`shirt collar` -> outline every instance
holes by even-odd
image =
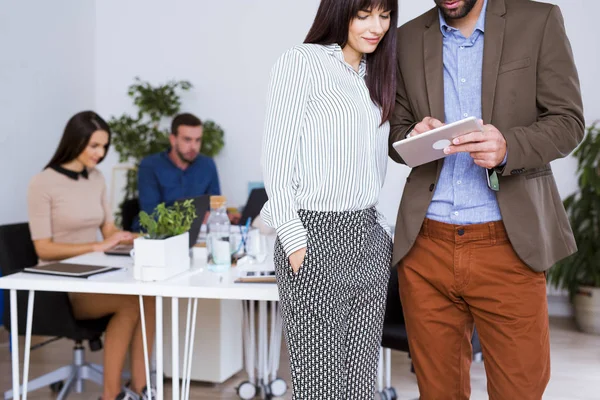
[[[174,163],[169,154],[172,148],[171,146],[161,153],[161,154],[164,159],[172,166],[177,169],[181,171],[185,171],[180,168]],[[189,164],[187,169],[186,170],[196,163],[196,162],[201,156],[201,154],[197,154],[199,155]]]
[[[78,180],[79,176],[84,177],[82,178],[88,179],[88,173],[87,169],[84,168],[81,172],[78,172],[70,170],[64,168],[59,165],[51,165],[50,168],[61,174],[62,174],[73,180]]]
[[[484,0],[484,3],[480,14],[475,27],[475,31],[479,30],[481,33],[485,33],[485,15],[486,13],[488,0]],[[447,37],[449,32],[453,30],[458,30],[448,25],[442,12],[439,9],[438,12],[440,25],[440,29],[444,37]]]
[[[345,64],[354,71],[354,70],[345,60],[343,52],[341,46],[336,43],[325,45],[323,46],[327,53],[336,58]],[[359,69],[358,73],[360,77],[364,78],[366,74],[366,58],[368,57],[364,53],[359,65]]]

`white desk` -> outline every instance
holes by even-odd
[[[277,287],[273,284],[242,284],[234,282],[241,269],[262,270],[273,269],[272,257],[268,257],[264,264],[232,268],[224,273],[214,273],[209,271],[200,263],[194,263],[190,271],[165,281],[157,282],[140,282],[133,279],[130,259],[125,257],[107,256],[101,253],[93,253],[68,260],[84,264],[124,267],[122,270],[98,275],[86,279],[76,278],[67,278],[26,273],[18,273],[0,278],[0,289],[10,290],[13,388],[14,399],[19,400],[19,359],[18,344],[16,290],[29,290],[29,298],[25,345],[23,381],[23,399],[27,398],[26,389],[28,377],[29,355],[34,297],[35,291],[76,292],[149,296],[156,297],[156,352],[157,398],[162,400],[164,395],[163,380],[163,298],[172,298],[172,322],[173,338],[179,338],[179,324],[177,320],[179,313],[179,299],[224,299],[247,300],[245,304],[245,338],[246,366],[250,383],[257,386],[268,387],[269,379],[275,379],[278,366],[278,356],[281,339],[281,323],[277,305],[278,297]],[[180,399],[179,375],[179,340],[172,340],[173,372],[173,399]],[[189,396],[189,370],[192,361],[190,356],[188,360],[184,360],[184,374],[182,398]],[[253,301],[259,302],[258,352],[255,360],[254,312]],[[189,324],[191,318],[195,319],[195,313],[191,313],[191,301],[188,305],[188,320],[186,336],[186,351],[188,344],[188,338],[193,336],[194,323]],[[267,330],[267,302],[271,302],[272,319],[270,339]],[[190,349],[183,354],[191,354],[194,349]],[[257,376],[253,375],[256,367]]]

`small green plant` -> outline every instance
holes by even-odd
[[[143,211],[139,215],[141,228],[146,232],[145,237],[148,239],[164,239],[182,234],[190,230],[193,221],[197,217],[193,200],[189,199],[182,202],[175,202],[173,206],[166,207],[164,203],[159,204],[151,215]]]
[[[564,200],[564,205],[568,215],[578,248],[578,252],[559,262],[550,269],[548,273],[549,280],[555,287],[568,290],[571,298],[575,296],[580,286],[600,287],[600,127],[596,123],[587,128],[587,135],[574,153],[578,163],[577,171],[579,190]]]

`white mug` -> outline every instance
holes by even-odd
[[[248,232],[247,243],[247,252],[249,255],[257,257],[266,253],[266,237],[260,233],[260,229],[252,229]]]

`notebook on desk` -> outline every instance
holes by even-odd
[[[54,263],[26,268],[22,271],[24,272],[51,275],[58,276],[71,277],[86,278],[90,276],[111,271],[118,270],[121,268],[114,267],[100,266],[83,264],[63,263]]]

